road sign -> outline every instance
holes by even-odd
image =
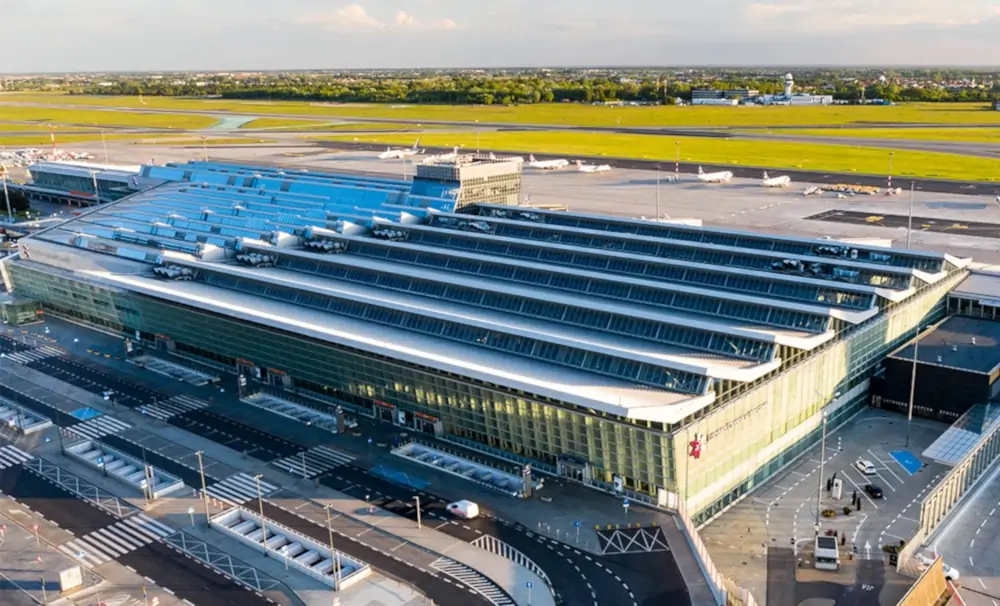
[[[623,502],[623,507],[627,508],[628,506],[629,508],[630,503],[629,499],[625,498]]]
[[[574,524],[574,526],[578,528],[581,527],[581,522],[579,521],[575,521]]]
[[[526,588],[531,589],[533,586],[533,582],[529,580],[529,581],[526,582]]]
[[[191,514],[192,514],[195,512],[195,508],[193,507],[189,507],[188,509],[188,513]]]

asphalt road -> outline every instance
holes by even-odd
[[[630,606],[661,604],[663,595],[672,595],[672,604],[683,606],[689,603],[681,576],[669,554],[658,556],[662,565],[657,567],[658,578],[651,582],[643,560],[651,558],[648,553],[624,555],[614,558],[593,558],[563,543],[535,534],[529,529],[487,514],[461,525],[445,514],[443,508],[446,501],[461,498],[461,483],[456,481],[455,494],[421,503],[425,521],[437,517],[444,525],[438,530],[470,543],[484,534],[492,535],[513,546],[545,570],[565,604],[603,606],[607,604]],[[257,458],[268,461],[278,457],[301,452],[306,447],[272,433],[281,433],[280,428],[266,432],[212,412],[202,410],[179,416],[184,419],[174,424],[230,448],[246,447]],[[151,384],[137,385],[120,371],[103,365],[98,369],[92,360],[67,356],[54,364],[48,359],[37,365],[37,370],[74,383],[93,393],[114,390],[119,396],[118,403],[136,407],[141,402],[153,402],[171,396],[154,390]],[[390,501],[410,501],[414,490],[387,481],[359,467],[338,467],[333,473],[319,478],[323,484],[361,498],[359,488],[371,493],[377,505],[385,505],[391,510]],[[190,485],[201,486],[198,472],[147,450],[145,454],[150,463],[178,476]],[[101,440],[136,456],[142,456],[142,447],[110,434]],[[416,519],[416,511],[412,507],[395,513]],[[635,590],[641,587],[645,591],[635,596]],[[80,422],[70,416],[73,424]]]
[[[1000,239],[1000,224],[980,222],[958,222],[935,218],[913,216],[912,221],[912,229],[916,231],[925,231],[943,233],[954,233],[958,235]],[[825,221],[852,224],[872,225],[891,228],[906,228],[911,219],[905,215],[887,215],[835,209],[805,218],[809,220]]]
[[[245,589],[218,573],[184,557],[175,551],[159,543],[152,543],[116,559],[120,564],[132,566],[138,574],[150,578],[159,586],[171,589],[180,598],[201,606],[274,606],[270,602]],[[61,527],[79,537],[110,526],[118,521],[115,517],[80,499],[61,487],[19,465],[0,471],[0,492],[7,494]]]
[[[356,540],[344,540],[335,541],[336,549],[368,563],[375,568],[413,585],[419,588],[438,604],[450,606],[488,606],[490,602],[478,594],[473,594],[439,578],[435,578],[423,571],[396,560]],[[329,543],[329,530],[312,522],[292,514],[265,501],[263,505],[265,519],[272,520],[304,534],[325,545]]]
[[[118,403],[132,408],[154,403],[159,399],[156,395],[127,382],[114,377],[106,373],[63,357],[51,357],[27,363],[27,366],[53,377],[95,394],[100,395],[107,391],[115,391],[113,399]]]

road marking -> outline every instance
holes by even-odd
[[[980,583],[984,590],[985,588],[986,590],[986,586],[981,577],[978,579]]]
[[[866,498],[873,508],[878,509],[877,505],[874,502],[867,494],[860,485],[858,485],[850,475],[846,471],[842,470],[840,471],[846,479],[851,482],[862,496]]]
[[[969,559],[970,566],[974,566],[974,564],[972,556],[971,555],[967,558]]]
[[[876,455],[870,448],[866,450],[881,463],[889,473],[893,475],[902,485],[903,479],[899,477],[896,473],[892,471],[887,462]],[[892,457],[889,457],[894,460],[896,460]]]

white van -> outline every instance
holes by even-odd
[[[839,549],[836,538],[831,536],[818,536],[815,540],[814,565],[815,569],[839,571]]]
[[[472,519],[477,518],[480,512],[479,507],[476,503],[466,500],[462,500],[451,503],[446,506],[447,511],[456,516],[467,519]]]

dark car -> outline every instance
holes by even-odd
[[[877,499],[883,498],[883,490],[880,486],[869,484],[864,487],[865,492],[872,498]]]

